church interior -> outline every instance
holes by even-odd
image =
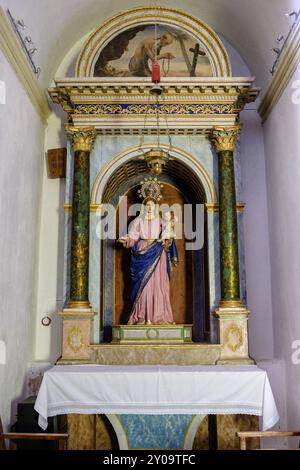
[[[251,450],[259,448],[287,449],[300,447],[300,318],[297,310],[300,303],[299,203],[300,197],[300,0],[165,0],[152,2],[137,0],[0,0],[0,130],[1,160],[0,183],[1,256],[0,283],[0,449],[119,450]]]

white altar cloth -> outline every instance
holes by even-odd
[[[76,413],[81,414],[234,414],[245,414],[261,416],[263,430],[269,429],[280,419],[266,372],[255,366],[202,366],[142,365],[138,366],[110,365],[57,365],[45,372],[35,405],[35,409],[39,414],[39,426],[46,430],[48,417],[64,414]]]

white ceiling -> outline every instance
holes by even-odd
[[[196,16],[210,26],[218,33],[222,35],[239,53],[248,66],[251,74],[257,77],[257,84],[265,88],[270,78],[269,69],[273,62],[275,55],[271,50],[274,44],[275,38],[281,33],[286,34],[292,21],[284,16],[287,11],[300,8],[300,0],[194,0],[176,1],[164,0],[160,2],[152,2],[141,0],[0,0],[0,5],[4,8],[9,8],[14,17],[23,19],[28,28],[25,32],[30,35],[38,50],[34,56],[35,63],[41,66],[42,70],[40,80],[44,86],[49,86],[59,65],[72,46],[82,37],[100,25],[107,19],[121,11],[127,10],[139,6],[163,6],[182,9],[183,4],[185,11]]]

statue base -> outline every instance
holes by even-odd
[[[134,324],[136,325],[114,325],[112,328],[112,343],[129,344],[135,343],[152,344],[158,343],[162,344],[169,343],[175,344],[180,343],[192,343],[192,332],[193,326],[191,325],[178,324],[158,325],[151,324],[151,325],[144,324],[146,325]]]

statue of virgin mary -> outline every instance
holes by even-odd
[[[142,197],[148,194],[143,200],[140,215],[130,224],[130,228],[127,236],[118,240],[127,248],[131,248],[131,262],[130,266],[131,278],[131,297],[132,307],[129,319],[128,324],[174,324],[170,296],[170,286],[171,264],[176,265],[178,261],[177,251],[174,239],[164,239],[160,237],[164,232],[164,221],[159,217],[158,204],[160,197],[160,189],[161,185],[154,179],[145,180],[140,191]]]

